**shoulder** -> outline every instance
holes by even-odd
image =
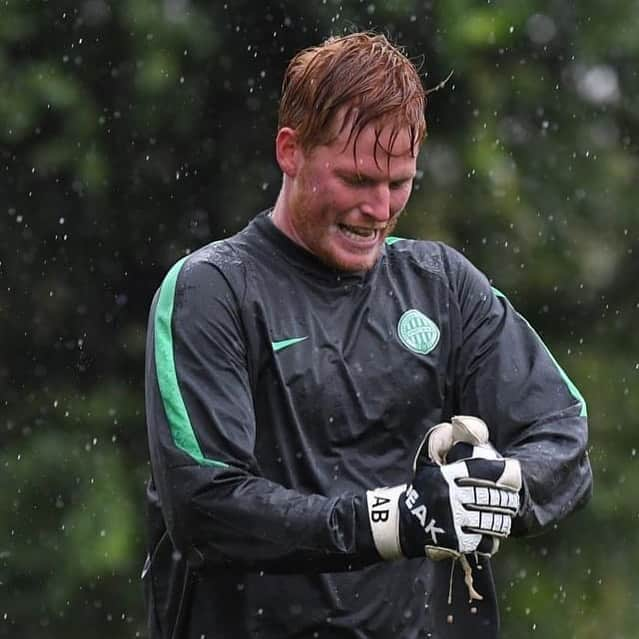
[[[196,302],[203,299],[212,297],[241,299],[244,295],[245,279],[245,267],[236,249],[233,245],[233,237],[208,244],[175,262],[163,278],[159,291],[160,296],[170,297],[178,303],[187,299]]]
[[[489,313],[498,311],[498,298],[487,276],[462,253],[443,242],[405,239],[392,237],[387,241],[386,252],[391,270],[410,268],[413,273],[417,272],[417,278],[437,278],[440,287],[447,291],[447,296],[453,307],[457,308],[463,317],[477,313]],[[407,268],[407,263],[412,265]]]
[[[423,240],[406,238],[394,236],[389,236],[386,241],[386,255],[390,263],[410,263],[427,273],[441,278],[452,288],[457,288],[467,278],[480,278],[484,275],[460,252],[452,247],[440,241]]]

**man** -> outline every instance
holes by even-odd
[[[489,558],[506,535],[540,532],[587,499],[592,480],[586,453],[586,411],[583,399],[527,323],[472,265],[456,252],[439,243],[398,239],[390,234],[409,197],[425,130],[423,86],[412,63],[382,36],[361,33],[333,39],[298,54],[289,65],[283,86],[275,154],[284,178],[277,202],[235,236],[209,245],[178,262],[167,275],[152,305],[148,335],[147,411],[152,477],[148,488],[150,547],[144,571],[151,638],[358,638],[496,637],[499,623]]]

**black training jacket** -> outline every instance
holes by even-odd
[[[409,560],[382,562],[373,545],[366,504],[366,489],[410,482],[413,456],[426,431],[457,413],[484,418],[496,449],[520,460],[525,483],[522,513],[513,523],[513,535],[539,532],[583,503],[591,491],[591,471],[586,453],[587,429],[585,401],[531,327],[463,256],[441,243],[389,238],[375,267],[367,273],[345,274],[330,269],[281,233],[266,214],[260,214],[239,234],[204,247],[178,262],[168,273],[152,303],[147,343],[146,406],[152,477],[148,485],[149,554],[143,571],[150,639],[463,638],[496,638],[500,624],[490,562],[472,560],[475,587],[485,599],[470,606],[460,567],[454,564],[450,602],[451,561]]]

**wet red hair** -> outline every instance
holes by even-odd
[[[354,33],[346,36],[330,38],[318,46],[305,49],[297,53],[289,64],[283,82],[279,113],[278,128],[289,127],[296,130],[302,148],[307,151],[318,145],[328,144],[341,133],[345,126],[350,125],[349,140],[355,135],[355,147],[360,133],[370,123],[379,124],[378,133],[384,125],[391,124],[393,129],[388,151],[391,152],[396,137],[401,129],[409,128],[412,149],[417,150],[426,135],[425,109],[426,95],[416,67],[406,55],[383,35],[371,33]]]

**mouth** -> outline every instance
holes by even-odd
[[[365,227],[352,226],[344,224],[337,224],[338,227],[341,233],[351,240],[356,242],[367,243],[375,242],[378,238],[381,231],[380,229]]]

